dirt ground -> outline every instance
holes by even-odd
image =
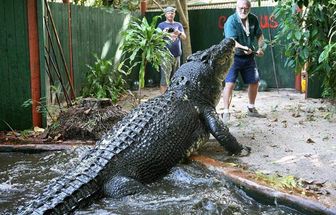
[[[321,195],[321,200],[327,204],[336,206],[336,106],[324,100],[318,99],[305,99],[304,95],[292,89],[282,89],[263,92],[259,92],[256,103],[257,110],[262,113],[267,115],[267,118],[251,118],[246,116],[247,95],[246,91],[235,91],[230,109],[231,113],[231,119],[228,125],[232,134],[236,137],[241,144],[251,147],[252,150],[250,156],[238,158],[238,162],[244,164],[249,170],[261,173],[267,175],[274,175],[286,177],[293,176],[307,185],[311,185],[311,189]],[[159,95],[159,90],[155,88],[151,88],[143,91],[144,100],[153,96]],[[223,112],[223,102],[221,100],[216,108],[218,113]]]
[[[232,116],[229,125],[230,130],[240,143],[251,147],[252,151],[249,156],[240,158],[241,162],[245,163],[252,170],[258,171],[268,174],[276,174],[282,176],[293,176],[309,184],[316,185],[320,188],[319,192],[327,198],[326,201],[332,201],[334,206],[336,206],[336,119],[336,107],[328,102],[318,99],[305,99],[303,95],[294,90],[278,90],[280,91],[259,92],[257,99],[256,106],[260,112],[267,114],[267,118],[263,119],[246,117],[246,112],[247,96],[246,91],[235,91],[232,101]],[[216,109],[221,113],[223,104],[221,100]]]

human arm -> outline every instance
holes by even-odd
[[[178,37],[184,40],[186,39],[186,35],[184,31],[181,31],[177,29],[178,30],[174,31],[174,34]]]
[[[177,27],[173,33],[176,37],[178,37],[183,40],[187,39],[186,38],[186,35],[183,28],[182,24],[179,23],[178,28]]]
[[[227,38],[231,38],[235,40],[235,46],[236,50],[239,49],[241,49],[237,51],[244,51],[244,54],[249,55],[252,53],[252,49],[247,46],[241,44],[241,37],[239,37],[239,27],[240,23],[238,23],[236,19],[236,15],[231,15],[225,23],[224,26],[224,37]]]
[[[241,49],[245,51],[243,52],[247,55],[249,55],[253,52],[252,49],[247,46],[242,45],[238,42],[235,40],[235,48]]]
[[[257,17],[255,17],[256,23],[255,33],[258,45],[258,48],[256,52],[256,56],[259,56],[260,57],[264,55],[265,43],[263,34]]]
[[[258,50],[256,51],[256,55],[261,57],[262,56],[264,55],[264,45],[265,47],[264,37],[262,33],[257,39],[258,45]]]

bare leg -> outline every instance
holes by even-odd
[[[160,85],[160,93],[163,94],[166,92],[167,88],[167,86],[165,85]]]
[[[260,114],[256,109],[254,106],[256,98],[258,91],[258,82],[252,84],[250,84],[248,88],[248,92],[249,102],[248,108],[247,115],[251,117],[266,118],[266,115]]]
[[[254,106],[257,95],[258,89],[258,82],[255,83],[251,84],[249,84],[248,89],[248,94],[249,104],[253,104]]]
[[[230,104],[231,102],[232,96],[232,92],[235,86],[235,83],[230,82],[226,82],[228,83],[225,83],[223,99],[224,105],[224,109],[229,109]]]

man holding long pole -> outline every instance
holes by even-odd
[[[247,115],[251,117],[265,118],[266,116],[259,113],[255,107],[255,101],[257,96],[259,80],[259,75],[254,56],[264,56],[264,37],[261,30],[258,19],[255,15],[250,13],[251,3],[249,0],[237,0],[236,13],[235,13],[229,17],[224,26],[224,34],[225,38],[232,38],[236,40],[234,62],[225,80],[224,97],[224,112],[222,116],[223,122],[226,123],[229,121],[230,117],[229,107],[231,102],[232,93],[235,86],[235,83],[238,77],[238,73],[240,73],[245,84],[248,84],[248,98],[249,102],[247,106]],[[257,39],[258,49],[254,50],[254,45],[255,39]]]

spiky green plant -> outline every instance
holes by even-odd
[[[87,65],[89,69],[86,75],[86,81],[82,90],[81,94],[83,97],[106,98],[110,98],[114,102],[116,102],[120,95],[125,92],[124,86],[125,82],[123,78],[121,73],[114,68],[111,60],[100,58],[95,54],[94,55],[96,60],[93,65]]]
[[[172,56],[166,46],[169,42],[169,40],[164,39],[170,35],[169,34],[156,27],[157,22],[160,16],[155,16],[149,24],[147,20],[144,16],[142,19],[132,17],[133,19],[125,30],[121,32],[122,38],[122,44],[120,48],[122,51],[123,59],[118,68],[126,73],[130,73],[136,67],[140,66],[139,73],[139,90],[144,87],[145,79],[144,81],[146,64],[150,63],[156,71],[159,71],[159,66],[165,61],[172,60]]]

